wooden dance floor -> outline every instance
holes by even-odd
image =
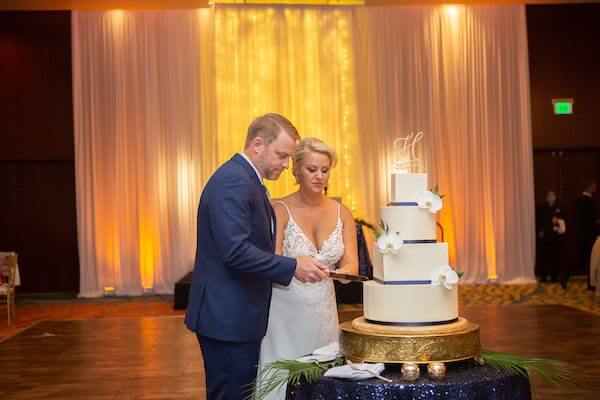
[[[78,321],[44,321],[18,335],[0,343],[0,399],[92,399],[96,400],[149,399],[204,399],[203,366],[195,336],[185,329],[182,317],[152,317],[146,318],[101,319]],[[579,387],[566,390],[558,390],[536,382],[536,393],[539,399],[600,399],[600,316],[561,306],[505,306],[501,307],[463,307],[460,313],[468,319],[480,324],[484,348],[533,356],[559,359],[573,363],[573,373],[579,377]],[[351,319],[361,312],[344,311],[339,314],[342,321]]]

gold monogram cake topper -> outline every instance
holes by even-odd
[[[421,172],[424,166],[417,156],[415,148],[417,143],[421,140],[424,134],[420,131],[416,134],[410,133],[408,136],[395,139],[393,143],[394,148],[392,161],[393,163],[393,169],[398,172],[406,172],[410,173],[415,172]]]

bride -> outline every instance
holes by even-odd
[[[337,272],[357,275],[358,270],[356,230],[353,216],[348,208],[325,196],[323,192],[327,185],[331,169],[337,164],[337,155],[332,148],[318,138],[306,138],[300,141],[293,156],[293,172],[299,186],[299,190],[273,204],[277,220],[277,236],[276,253],[289,257],[312,256],[333,270],[339,261],[339,268]],[[316,349],[338,340],[338,319],[333,280],[327,279],[318,283],[303,283],[293,278],[288,287],[274,284],[267,331],[261,345],[259,371],[267,364],[278,359],[294,359],[311,353]],[[272,400],[285,398],[285,386],[270,393],[267,399]]]

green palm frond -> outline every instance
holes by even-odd
[[[376,226],[361,218],[355,218],[355,223],[366,227],[374,233],[378,232],[377,231],[377,227]]]
[[[339,365],[344,364],[344,359],[340,357],[333,361],[321,363],[304,363],[293,360],[278,360],[268,364],[263,368],[250,389],[250,393],[244,400],[259,400],[264,399],[269,393],[283,385],[288,383],[293,384],[298,383],[301,381],[306,381],[310,383],[317,381],[327,369]]]
[[[439,185],[437,185],[429,191],[433,192],[432,193],[440,197],[441,198],[445,197],[445,195],[440,195],[439,190]]]
[[[382,220],[380,220],[379,230],[378,231],[374,231],[374,234],[377,239],[383,234],[389,234],[389,226]]]
[[[556,360],[526,357],[517,355],[497,352],[486,350],[481,350],[481,356],[485,363],[499,369],[512,373],[521,375],[530,379],[532,375],[536,375],[546,382],[553,386],[558,387],[571,386],[575,385],[575,380],[570,371],[570,366],[563,362]]]

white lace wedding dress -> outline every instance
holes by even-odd
[[[294,359],[311,353],[316,349],[338,340],[338,332],[339,326],[333,281],[329,278],[317,283],[303,283],[294,278],[287,287],[274,284],[267,331],[261,345],[259,367],[259,374],[264,365],[279,359]],[[311,242],[293,218],[286,204],[280,201],[288,211],[289,220],[283,232],[282,255],[290,257],[311,256],[332,269],[345,252],[342,234],[343,226],[339,207],[336,227],[323,244],[320,250]],[[285,398],[286,387],[282,387],[270,393],[267,400],[280,400]]]

